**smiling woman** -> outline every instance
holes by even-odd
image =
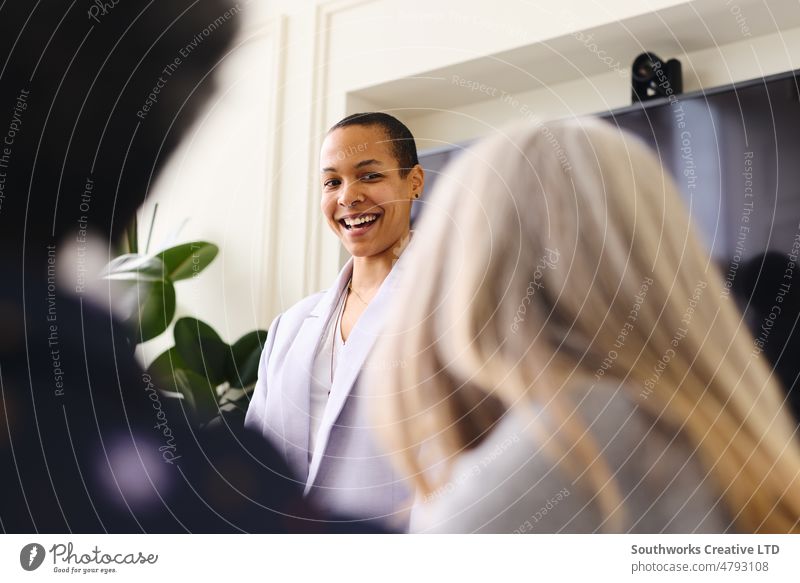
[[[409,491],[403,480],[394,472],[386,454],[378,449],[364,397],[358,383],[364,361],[380,333],[400,266],[395,266],[409,240],[412,201],[422,193],[425,173],[419,165],[413,136],[399,120],[382,112],[351,115],[330,128],[320,151],[321,212],[351,257],[329,290],[307,297],[274,320],[260,364],[259,380],[245,421],[274,443],[305,485],[305,492],[324,509],[368,520],[390,520],[396,528],[407,528]]]
[[[350,122],[372,119],[363,115],[347,118],[332,128],[323,144],[321,154],[322,197],[321,208],[330,226],[359,265],[354,269],[353,284],[364,295],[374,295],[391,267],[391,260],[386,268],[386,254],[390,260],[395,257],[395,246],[406,239],[409,233],[411,200],[419,196],[424,180],[423,172],[417,161],[415,152],[410,152],[405,142],[413,139],[407,129],[375,124],[362,125]]]

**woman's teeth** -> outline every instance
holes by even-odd
[[[351,229],[355,227],[361,227],[370,224],[379,218],[379,215],[373,214],[369,214],[361,216],[352,218],[344,218],[343,221],[344,224],[347,229]]]

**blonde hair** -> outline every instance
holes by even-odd
[[[660,422],[676,428],[698,454],[739,531],[787,532],[797,530],[800,517],[800,456],[795,425],[783,405],[783,393],[753,342],[709,255],[698,242],[678,191],[648,148],[636,139],[599,120],[583,119],[515,129],[469,149],[439,182],[405,258],[396,313],[375,353],[376,362],[398,359],[404,364],[388,374],[374,374],[369,386],[382,386],[378,410],[392,452],[425,493],[435,487],[419,452],[435,450],[450,460],[485,437],[505,410],[539,403],[555,416],[563,463],[574,470],[589,464],[588,479],[607,517],[620,502],[613,490],[601,487],[612,478],[600,455],[573,416],[572,388],[612,379],[634,403]]]

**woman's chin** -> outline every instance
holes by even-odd
[[[349,241],[343,241],[344,247],[353,258],[363,258],[374,257],[382,255],[389,249],[390,245],[383,244],[379,241],[372,240],[372,241],[355,242]]]
[[[337,233],[338,237],[349,254],[355,258],[359,258],[372,257],[386,254],[391,249],[395,249],[394,253],[399,256],[408,241],[408,231],[395,233],[375,228],[374,230],[371,228],[354,236],[351,232],[341,229]]]
[[[351,236],[349,232],[340,232],[339,235],[340,240],[347,251],[354,257],[365,257],[373,255],[379,252],[379,245],[375,237],[370,234],[364,233],[368,236],[359,236],[355,237]]]
[[[359,258],[370,257],[377,254],[373,246],[364,244],[358,244],[352,245],[345,245],[345,247],[351,256],[355,258]]]

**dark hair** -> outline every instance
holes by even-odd
[[[213,71],[231,43],[238,26],[238,7],[230,0],[179,0],[152,3],[143,8],[140,2],[95,3],[68,11],[66,3],[45,2],[41,6],[18,0],[0,3],[0,54],[5,65],[0,70],[0,142],[10,132],[14,134],[8,157],[0,220],[0,240],[15,246],[24,238],[37,246],[60,239],[70,232],[88,227],[106,238],[118,238],[146,196],[151,183],[213,90]]]
[[[341,128],[352,126],[380,126],[384,131],[389,141],[399,168],[401,176],[405,177],[419,162],[414,137],[406,125],[391,115],[380,112],[364,112],[350,115],[339,121],[329,129],[328,133]]]

